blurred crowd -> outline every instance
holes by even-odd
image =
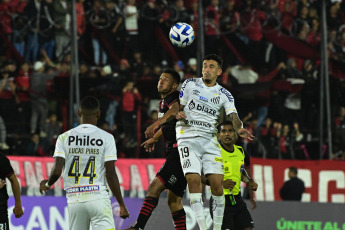
[[[253,130],[257,138],[252,142],[244,142],[243,145],[252,156],[258,157],[284,159],[319,159],[319,118],[321,15],[321,1],[310,0],[202,0],[204,15],[205,53],[217,53],[224,59],[223,72],[218,81],[233,94],[240,117],[245,121],[245,126]],[[162,69],[172,68],[179,72],[182,80],[197,77],[196,42],[184,49],[172,47],[168,37],[169,30],[174,23],[182,21],[192,25],[198,40],[198,0],[76,0],[76,10],[79,62],[80,96],[91,95],[97,96],[101,103],[101,116],[99,126],[115,135],[120,157],[132,158],[136,157],[147,158],[164,157],[164,143],[160,140],[154,152],[146,153],[139,147],[144,138],[143,131],[158,118],[157,110],[159,98],[156,85]],[[68,128],[68,113],[71,37],[71,0],[0,0],[0,64],[0,149],[11,154],[31,156],[47,156],[52,154],[57,136]],[[331,103],[333,143],[328,143],[326,138],[321,158],[328,158],[327,145],[333,144],[333,154],[330,158],[345,160],[345,0],[326,0],[327,26],[327,44],[330,68]]]

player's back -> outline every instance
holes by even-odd
[[[83,124],[60,135],[57,142],[54,157],[61,156],[65,158],[65,167],[63,179],[66,192],[67,199],[69,203],[78,202],[83,202],[91,200],[109,198],[106,185],[105,174],[105,169],[104,165],[105,161],[113,160],[117,159],[115,142],[113,136],[93,125],[87,124]]]

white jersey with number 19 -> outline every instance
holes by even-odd
[[[65,158],[65,167],[63,176],[64,188],[66,191],[67,202],[70,203],[84,202],[99,199],[109,199],[109,195],[106,184],[104,163],[107,161],[117,160],[117,152],[114,137],[108,133],[91,124],[82,124],[77,127],[70,130],[60,135],[57,140],[54,155],[54,157],[61,157]]]
[[[176,125],[176,139],[200,136],[209,137],[217,132],[216,128],[220,110],[223,106],[225,109],[226,115],[233,113],[237,113],[234,102],[234,98],[229,91],[218,84],[212,87],[209,87],[205,85],[201,78],[194,78],[190,79],[187,79],[183,84],[180,91],[180,104],[184,106],[184,111],[187,117],[185,121],[178,121]]]

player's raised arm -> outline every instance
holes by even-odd
[[[120,186],[117,174],[115,168],[115,161],[107,161],[105,162],[106,174],[106,179],[109,186],[111,190],[118,202],[120,207],[120,217],[124,219],[129,217],[129,213],[123,200],[122,194],[121,193]]]
[[[160,125],[164,124],[164,123],[174,119],[179,111],[179,105],[178,101],[176,101],[170,106],[168,111],[160,118],[155,122],[148,127],[145,132],[145,136],[146,138],[150,138],[154,136],[154,132],[158,129]]]
[[[240,136],[243,138],[250,139],[248,140],[253,140],[254,136],[252,134],[249,130],[243,128],[243,123],[238,116],[238,114],[236,113],[230,113],[227,117],[233,124],[234,128],[239,135]]]

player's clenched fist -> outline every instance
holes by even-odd
[[[176,118],[178,120],[182,120],[186,119],[186,114],[182,111],[181,111],[177,113]]]
[[[120,205],[120,217],[123,219],[125,219],[129,217],[130,215],[125,205]]]

